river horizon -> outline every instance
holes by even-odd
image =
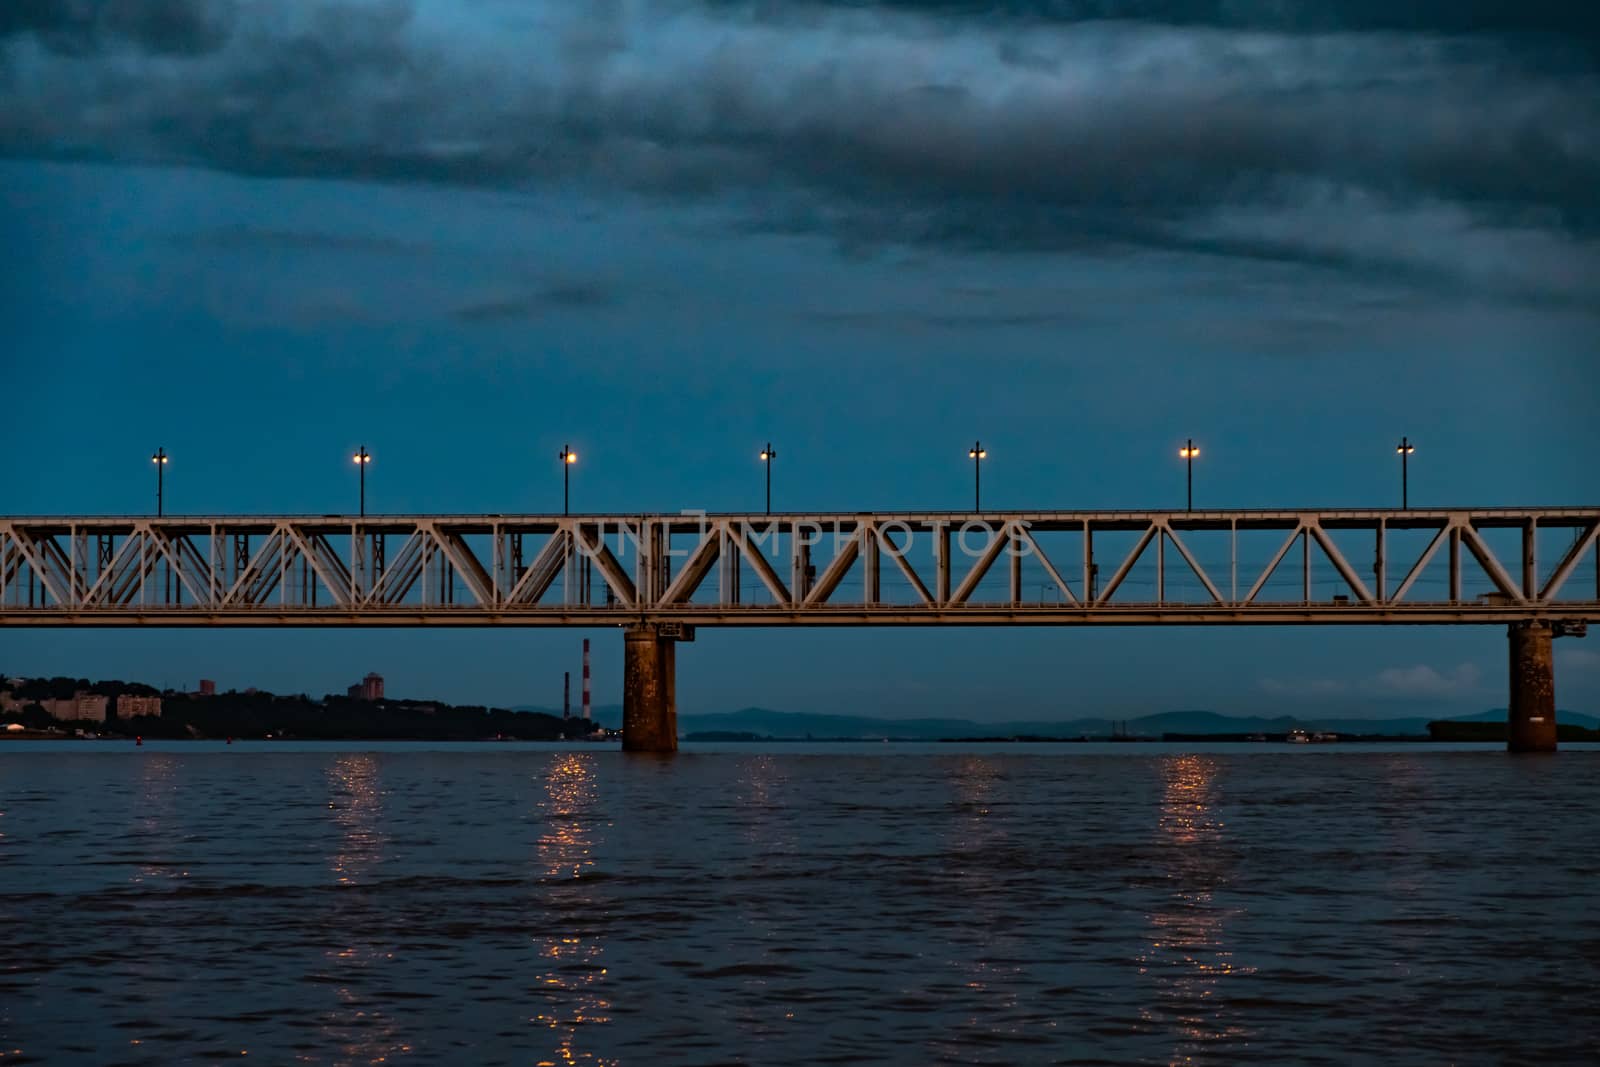
[[[1424,736],[1408,739],[1325,741],[1313,743],[1169,740],[1136,738],[1119,741],[1054,739],[1029,740],[962,738],[948,740],[787,738],[703,741],[680,739],[678,754],[764,754],[814,755],[830,753],[861,754],[949,755],[964,752],[1105,755],[1293,753],[1297,754],[1434,752],[1439,753],[1506,753],[1505,741],[1434,741]],[[0,756],[35,751],[43,753],[116,752],[128,749],[181,753],[445,752],[622,752],[620,740],[454,740],[242,738],[137,739],[109,734],[92,738],[21,738],[0,745]],[[1600,752],[1600,741],[1562,742],[1559,753]],[[629,759],[674,758],[672,754],[628,753]],[[1529,759],[1550,755],[1534,753]]]

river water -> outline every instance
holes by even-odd
[[[0,747],[0,1063],[170,1064],[241,1058],[270,1064],[1159,1063],[1600,1063],[1600,751],[1522,758],[1468,746],[920,745],[697,746],[667,760],[580,746],[17,743]]]

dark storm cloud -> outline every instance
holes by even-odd
[[[170,235],[168,239],[178,244],[201,249],[255,252],[266,250],[294,252],[342,252],[382,255],[432,252],[434,247],[422,243],[405,241],[379,235],[269,229],[245,226],[233,226],[194,233]]]
[[[712,0],[714,6],[752,11],[774,18],[808,5],[860,11],[877,9],[942,17],[989,21],[1004,19],[1059,23],[1098,21],[1141,21],[1173,25],[1311,33],[1344,32],[1395,32],[1449,34],[1552,34],[1594,39],[1600,36],[1600,15],[1591,4],[1561,0],[1337,0],[808,0],[798,5],[790,0]]]
[[[0,38],[30,34],[51,50],[69,53],[85,53],[125,44],[159,54],[193,54],[211,51],[225,44],[235,0],[8,0],[0,6]]]
[[[825,325],[879,331],[894,335],[902,335],[909,331],[987,331],[999,329],[1033,329],[1079,325],[1087,321],[1086,316],[1072,311],[932,311],[921,309],[898,311],[873,309],[855,310],[817,311],[801,316],[804,321]]]
[[[489,322],[533,318],[555,310],[609,307],[621,302],[622,294],[616,287],[606,283],[587,280],[567,280],[549,283],[533,291],[506,296],[493,296],[463,304],[453,309],[452,316],[463,322]]]
[[[1573,41],[1593,40],[1595,18],[1572,5],[1529,3],[1316,4],[1303,0],[972,3],[533,5],[440,5],[324,0],[279,8],[237,4],[220,51],[148,64],[29,49],[20,33],[4,51],[10,78],[0,82],[0,153],[181,162],[248,174],[527,187],[564,182],[721,204],[742,229],[830,235],[849,251],[898,242],[983,252],[1107,252],[1139,248],[1465,278],[1477,285],[1590,301],[1600,202],[1600,73],[1568,56]],[[134,5],[220,18],[216,4]]]

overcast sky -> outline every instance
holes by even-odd
[[[168,506],[189,511],[338,511],[354,504],[350,449],[373,449],[369,499],[378,511],[548,510],[560,505],[559,447],[579,448],[574,507],[625,511],[760,507],[759,446],[774,442],[776,506],[842,510],[966,506],[973,438],[986,444],[985,503],[1025,509],[1182,504],[1181,440],[1203,442],[1195,489],[1201,506],[1394,505],[1397,438],[1412,437],[1414,502],[1498,505],[1600,502],[1600,13],[1572,2],[1236,0],[913,2],[222,0],[34,0],[0,5],[0,314],[7,417],[0,424],[0,513],[148,511],[151,450],[169,449]],[[755,631],[705,634],[679,658],[683,711],[758,705],[794,710],[1042,716],[1197,708],[1385,713],[1473,711],[1504,703],[1504,635],[1495,629]],[[504,703],[556,703],[579,633],[0,633],[0,669],[327,692],[378,669],[394,694]],[[1558,643],[1558,702],[1600,712],[1600,654]],[[620,698],[620,635],[597,630],[596,699]]]

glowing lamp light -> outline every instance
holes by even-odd
[[[1409,508],[1408,469],[1409,456],[1415,452],[1415,447],[1409,440],[1409,436],[1403,436],[1396,448],[1396,452],[1402,459],[1402,508]]]
[[[982,445],[980,440],[976,440],[968,454],[974,461],[974,511],[981,511],[981,462],[987,455],[987,451]]]
[[[1178,455],[1186,461],[1187,500],[1186,505],[1186,510],[1193,511],[1193,459],[1200,455],[1200,451],[1191,438],[1186,440],[1185,445],[1179,448]]]
[[[151,458],[153,464],[157,466],[157,514],[159,518],[164,515],[164,467],[170,462],[163,446],[158,448]]]
[[[770,440],[759,453],[759,459],[763,462],[766,482],[766,514],[771,515],[771,482],[772,468],[776,453]]]
[[[563,475],[563,515],[569,514],[570,496],[570,467],[577,462],[578,454],[568,445],[564,445],[562,449],[558,454],[558,460],[562,463]]]
[[[360,474],[359,514],[364,518],[365,512],[365,468],[372,460],[372,456],[363,444],[352,457],[353,461],[358,467]]]

